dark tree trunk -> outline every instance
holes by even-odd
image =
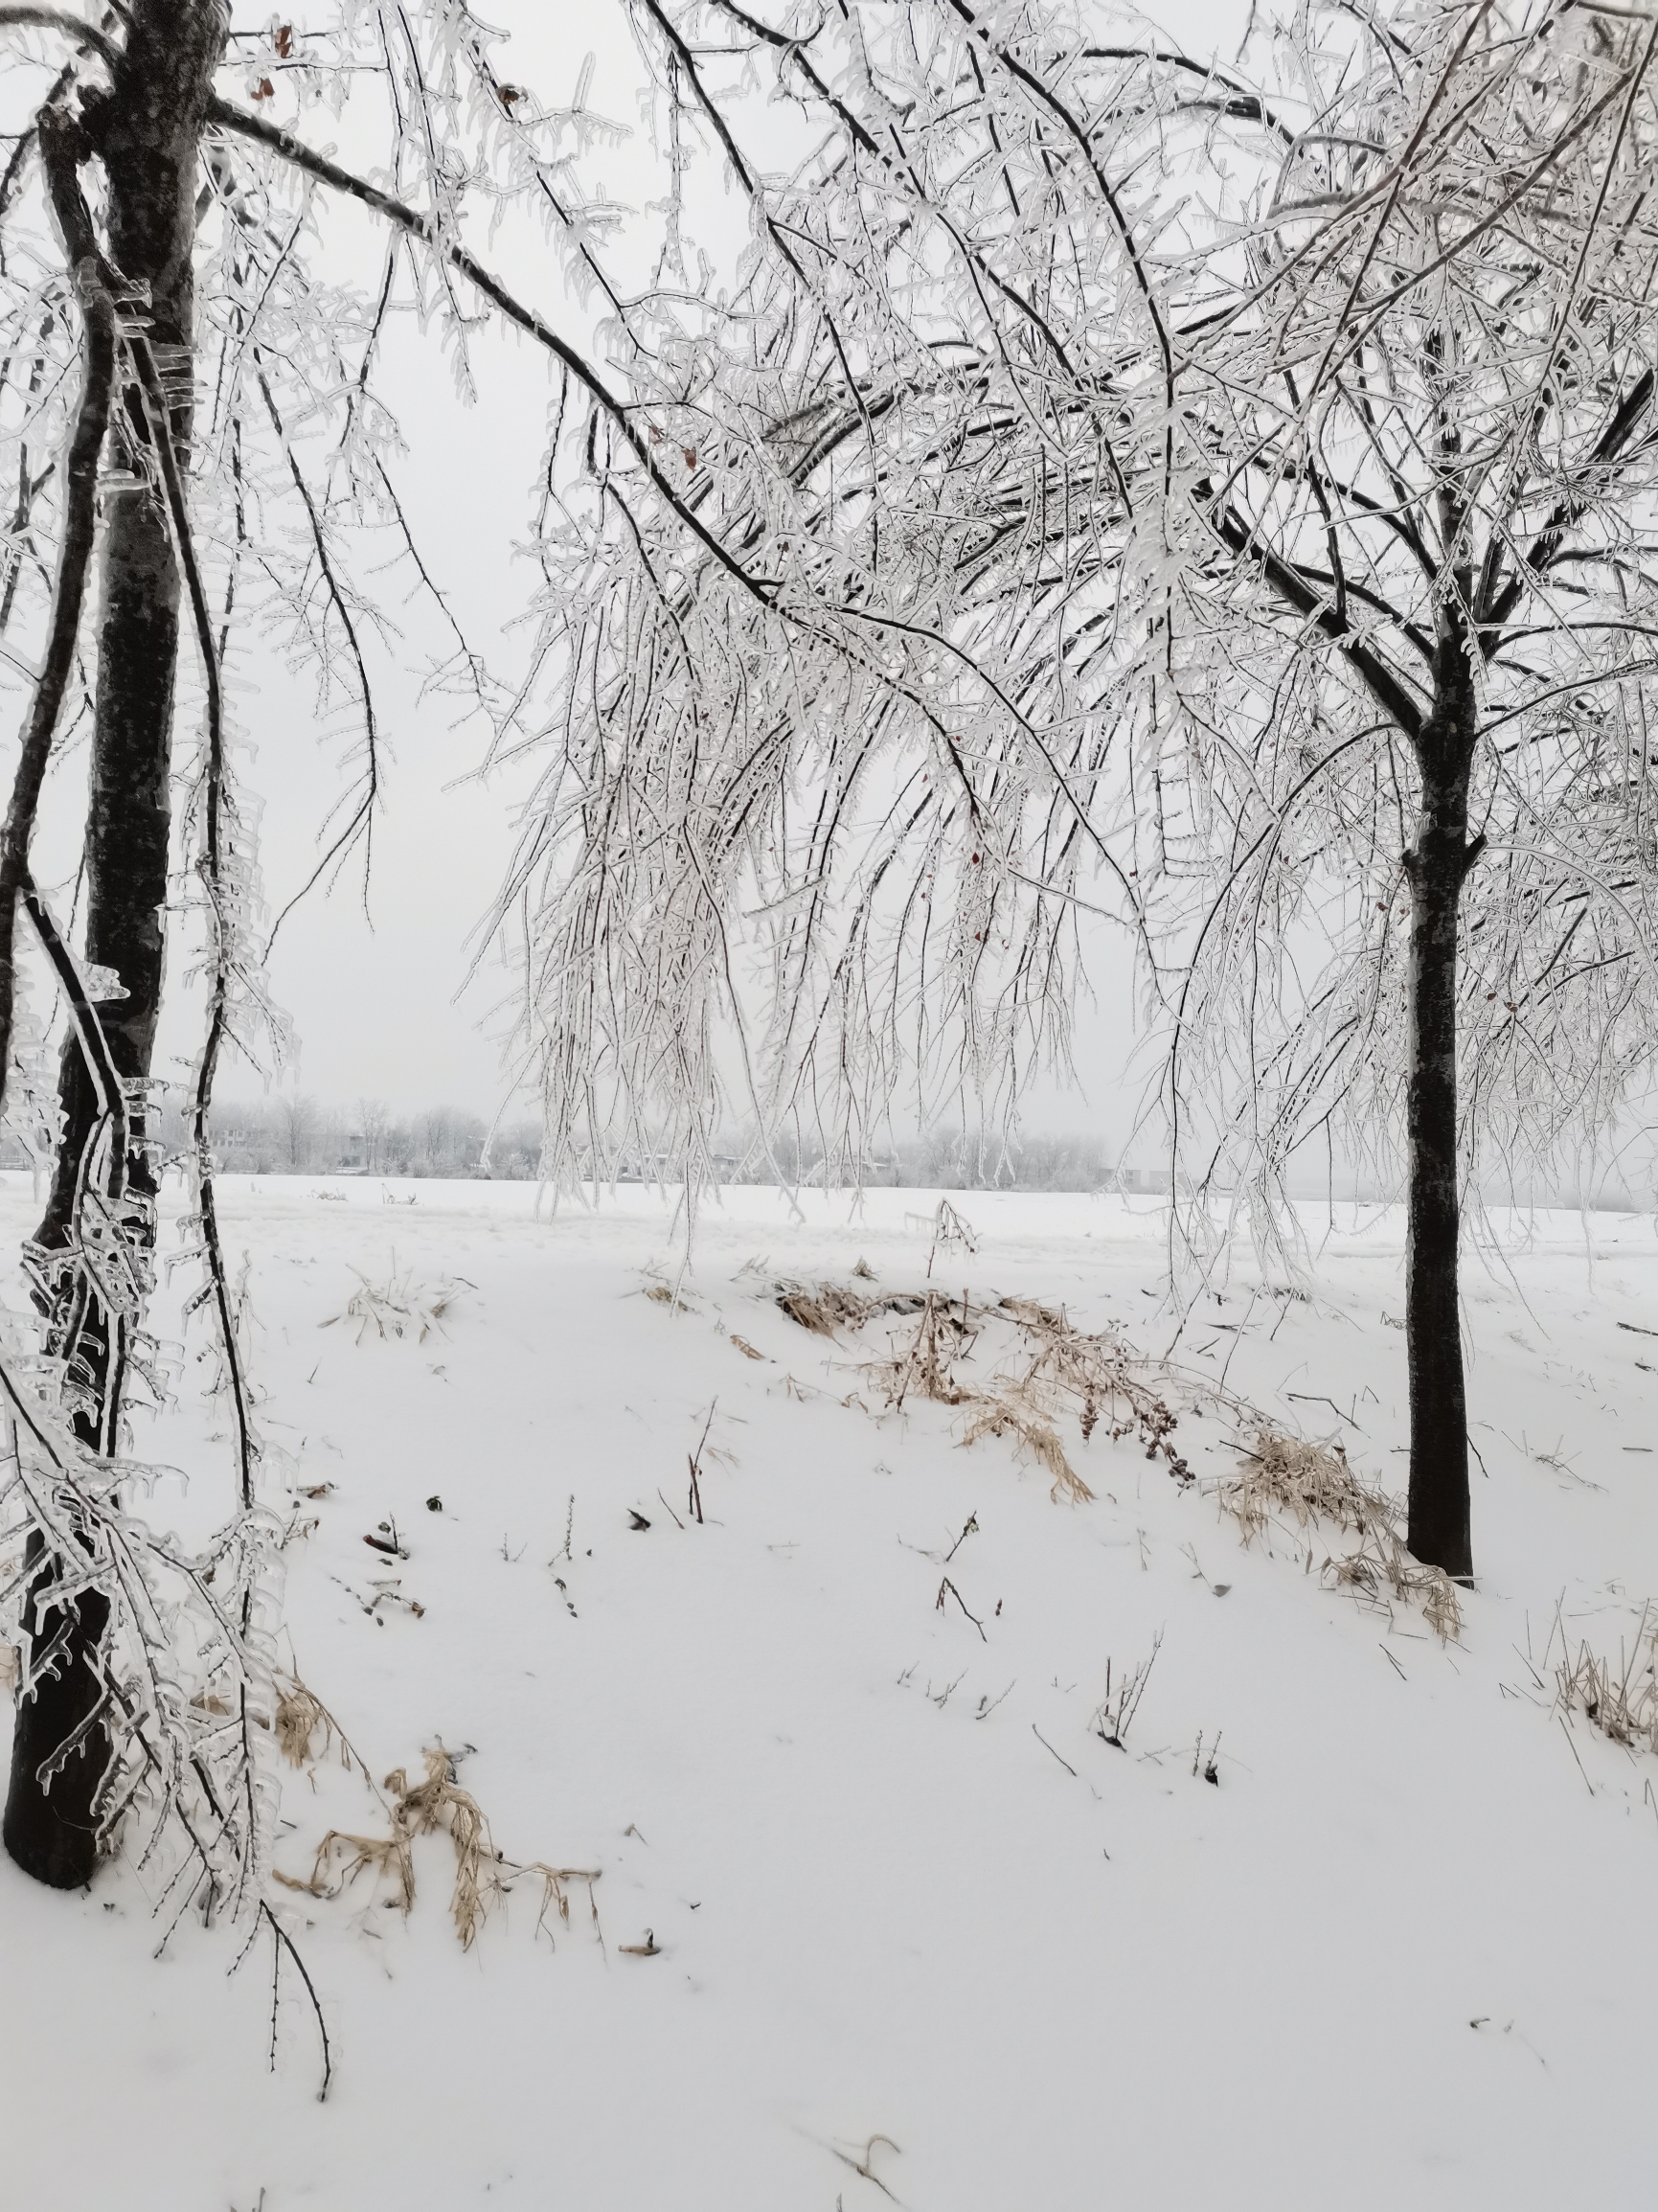
[[[180,579],[160,494],[142,485],[104,494],[96,704],[85,845],[88,960],[115,970],[126,995],[101,1008],[111,1060],[127,1084],[148,1078],[161,1000],[171,813],[170,786],[172,711],[179,631]],[[139,0],[123,11],[126,41],[107,96],[86,95],[82,106],[88,139],[107,176],[107,256],[119,277],[148,291],[148,339],[172,398],[171,435],[181,454],[190,440],[193,328],[193,261],[201,130],[228,25],[221,0]],[[92,1708],[100,1692],[93,1662],[107,1619],[104,1600],[84,1594],[71,1611],[57,1668],[17,1709],[4,1845],[23,1870],[58,1888],[88,1881],[96,1859],[95,1804],[111,1747],[99,1728],[44,1790],[39,1771]],[[65,1254],[49,1319],[54,1343],[90,1397],[75,1419],[81,1440],[97,1450],[114,1448],[123,1380],[123,1330],[76,1281],[73,1255],[77,1177],[100,1120],[99,1089],[74,1038],[65,1048],[59,1087],[64,1123],[53,1187],[37,1240],[47,1255]],[[141,1101],[135,1101],[115,1178],[139,1195],[152,1193]],[[62,1609],[46,1605],[35,1646],[63,1628]],[[136,392],[128,387],[125,435],[142,442]],[[49,1596],[50,1569],[33,1594]]]
[[[1462,886],[1483,842],[1467,839],[1469,785],[1476,731],[1476,701],[1464,640],[1459,633],[1444,641],[1437,657],[1435,706],[1421,736],[1422,803],[1417,841],[1404,857],[1414,911],[1409,972],[1408,1182],[1406,1323],[1410,1412],[1408,1544],[1415,1557],[1463,1581],[1472,1574],[1466,1409],[1460,1322],[1457,1021],[1458,922]]]

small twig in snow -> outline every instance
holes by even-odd
[[[1077,1769],[1066,1761],[1041,1734],[1033,1721],[1032,1728],[1038,1741],[1045,1746],[1073,1778],[1078,1778]]]
[[[959,1548],[967,1536],[978,1531],[978,1525],[975,1512],[969,1518],[945,1558],[943,1564],[947,1567]]]
[[[950,1579],[946,1577],[942,1580],[935,1607],[939,1610],[944,1610],[946,1594],[954,1596],[958,1605],[965,1615],[976,1628],[983,1641],[988,1641],[982,1623],[970,1612],[956,1586]]]
[[[1575,1761],[1578,1765],[1591,1797],[1595,1793],[1572,1738],[1571,1731],[1563,1715],[1558,1715],[1558,1719]]]

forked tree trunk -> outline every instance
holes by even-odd
[[[1460,638],[1438,656],[1435,707],[1421,737],[1422,804],[1416,843],[1404,857],[1414,914],[1409,972],[1408,1178],[1406,1327],[1410,1413],[1408,1545],[1418,1559],[1464,1581],[1472,1574],[1467,1430],[1459,1293],[1459,1168],[1457,1038],[1458,920],[1462,886],[1484,840],[1468,841],[1468,797],[1476,727],[1472,680]]]
[[[104,493],[96,703],[85,848],[88,959],[115,971],[126,994],[100,1009],[112,1060],[127,1083],[148,1078],[161,999],[170,828],[170,741],[179,631],[180,578],[159,492],[143,483]],[[108,96],[87,95],[81,105],[89,146],[106,171],[107,257],[119,277],[148,292],[149,340],[170,391],[171,434],[181,453],[190,440],[193,330],[193,262],[201,131],[228,25],[221,0],[137,0],[122,12],[125,44]],[[57,1888],[87,1882],[96,1859],[95,1800],[111,1750],[99,1728],[45,1788],[39,1770],[93,1708],[100,1691],[92,1661],[106,1623],[106,1601],[84,1593],[73,1608],[56,1669],[18,1708],[4,1829],[5,1847],[24,1871]],[[115,1438],[124,1378],[119,1330],[69,1288],[49,1325],[92,1398],[76,1422],[83,1443],[100,1449]],[[78,1174],[99,1120],[98,1089],[73,1038],[64,1050],[60,1082],[63,1125],[55,1178],[38,1239],[49,1254],[72,1245]],[[152,1192],[141,1109],[131,1114],[125,1174],[128,1189]],[[36,1648],[64,1627],[63,1609],[46,1604],[34,1632]],[[31,1595],[49,1594],[47,1576]]]

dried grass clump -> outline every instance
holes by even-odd
[[[1257,1426],[1254,1446],[1236,1476],[1220,1483],[1216,1494],[1220,1504],[1238,1522],[1247,1546],[1279,1513],[1287,1514],[1301,1529],[1317,1519],[1333,1520],[1341,1529],[1366,1534],[1375,1525],[1392,1530],[1397,1514],[1391,1501],[1367,1489],[1352,1471],[1341,1445],[1313,1444],[1263,1425]]]
[[[1170,1441],[1177,1417],[1113,1330],[1088,1334],[1074,1329],[1063,1313],[1028,1299],[1007,1298],[976,1314],[963,1303],[929,1292],[922,1301],[914,1337],[898,1356],[874,1365],[872,1374],[891,1405],[900,1406],[909,1394],[973,1409],[961,1442],[967,1446],[988,1435],[1011,1436],[1049,1472],[1054,1499],[1085,1502],[1095,1494],[1067,1458],[1058,1423],[1074,1415],[1086,1444],[1103,1414],[1109,1416],[1112,1440],[1134,1436],[1151,1457],[1163,1456],[1178,1480],[1190,1481],[1190,1470]],[[1024,1357],[1014,1371],[996,1374],[984,1386],[962,1380],[954,1363],[970,1352],[988,1320],[1011,1321],[1023,1337]]]
[[[279,1749],[287,1763],[298,1768],[326,1754],[336,1740],[341,1742],[342,1763],[350,1765],[350,1754],[337,1733],[331,1715],[314,1695],[296,1676],[285,1682],[278,1679],[274,1725]],[[321,1751],[313,1752],[312,1745],[319,1729],[323,1737]]]
[[[455,1853],[455,1874],[449,1910],[464,1949],[470,1949],[494,1903],[527,1874],[541,1876],[544,1893],[539,1927],[552,1906],[568,1926],[567,1883],[586,1882],[596,1927],[598,1919],[592,1888],[600,1871],[552,1867],[542,1862],[513,1863],[493,1846],[486,1817],[473,1795],[458,1786],[454,1760],[441,1743],[424,1753],[424,1778],[411,1784],[403,1767],[387,1774],[389,1834],[374,1837],[331,1829],[321,1840],[308,1881],[276,1873],[285,1886],[320,1898],[337,1897],[364,1871],[389,1880],[393,1887],[390,1903],[406,1914],[413,1906],[416,1891],[413,1842],[421,1836],[446,1831]]]
[[[372,1329],[381,1340],[411,1335],[422,1342],[459,1299],[462,1289],[474,1288],[463,1280],[443,1279],[434,1288],[419,1281],[411,1271],[397,1272],[394,1257],[392,1273],[384,1284],[374,1284],[357,1270],[358,1287],[342,1311],[318,1324],[324,1328],[354,1321],[357,1325],[355,1341],[360,1345]]]
[[[1150,1457],[1163,1456],[1179,1481],[1191,1481],[1190,1470],[1170,1440],[1178,1419],[1163,1394],[1113,1330],[1089,1335],[1073,1328],[1063,1313],[1029,1299],[1006,1298],[984,1308],[937,1290],[865,1296],[827,1282],[810,1290],[789,1283],[777,1286],[777,1305],[798,1324],[827,1337],[860,1328],[876,1315],[916,1316],[909,1341],[866,1369],[889,1408],[900,1409],[912,1397],[972,1409],[961,1442],[968,1446],[987,1436],[1011,1436],[1049,1472],[1054,1498],[1082,1503],[1094,1494],[1068,1459],[1058,1423],[1074,1415],[1087,1443],[1102,1415],[1109,1415],[1111,1438],[1137,1437]],[[1014,1370],[995,1373],[983,1384],[957,1372],[991,1322],[1011,1323],[1025,1349]]]
[[[1350,1588],[1379,1600],[1384,1587],[1401,1602],[1420,1604],[1425,1621],[1442,1642],[1460,1637],[1462,1614],[1455,1585],[1442,1568],[1422,1564],[1410,1554],[1396,1528],[1375,1526],[1369,1530],[1358,1549],[1338,1559],[1326,1559],[1324,1570],[1335,1586]]]
[[[897,1355],[871,1365],[868,1372],[890,1406],[899,1409],[911,1395],[954,1406],[983,1396],[973,1385],[962,1383],[952,1373],[953,1362],[969,1352],[978,1335],[962,1302],[930,1291],[920,1298],[916,1330],[908,1344]],[[911,1311],[907,1300],[897,1310]]]
[[[1658,1751],[1658,1630],[1647,1630],[1649,1608],[1644,1608],[1641,1624],[1629,1648],[1621,1644],[1618,1663],[1597,1655],[1586,1642],[1580,1643],[1575,1659],[1567,1649],[1556,1671],[1556,1706],[1565,1716],[1579,1710],[1592,1724],[1612,1741],[1633,1750]]]
[[[1026,1388],[1044,1387],[1076,1410],[1085,1443],[1102,1416],[1108,1416],[1113,1442],[1133,1436],[1145,1448],[1147,1459],[1164,1458],[1170,1472],[1183,1484],[1192,1480],[1190,1468],[1170,1440],[1179,1422],[1167,1397],[1168,1380],[1131,1352],[1115,1326],[1094,1334],[1078,1331],[1062,1312],[1026,1299],[1003,1298],[999,1310],[1015,1321],[1033,1354],[1024,1380]]]
[[[1088,1503],[1095,1494],[1070,1465],[1059,1435],[1038,1402],[1024,1386],[1011,1383],[984,1394],[974,1394],[976,1408],[961,1440],[965,1448],[987,1436],[1011,1436],[1042,1466],[1051,1477],[1051,1495],[1056,1502]]]
[[[832,1339],[843,1327],[857,1329],[882,1302],[867,1299],[827,1282],[812,1291],[798,1286],[780,1286],[776,1302],[782,1311],[803,1328]]]
[[[1338,1558],[1327,1558],[1322,1569],[1334,1585],[1378,1600],[1386,1590],[1398,1600],[1420,1604],[1428,1626],[1444,1641],[1460,1635],[1461,1612],[1455,1586],[1442,1569],[1422,1564],[1411,1556],[1399,1532],[1397,1501],[1367,1486],[1351,1469],[1342,1446],[1314,1443],[1286,1434],[1256,1417],[1254,1447],[1235,1475],[1216,1486],[1217,1502],[1238,1522],[1246,1546],[1282,1514],[1303,1530],[1316,1521],[1329,1521],[1361,1537],[1358,1548]]]
[[[441,1744],[424,1754],[425,1779],[411,1786],[401,1767],[385,1777],[384,1787],[391,1794],[389,1834],[375,1837],[330,1829],[320,1843],[308,1881],[278,1874],[285,1885],[320,1897],[336,1897],[364,1870],[390,1880],[394,1886],[391,1902],[405,1913],[412,1907],[416,1891],[412,1846],[415,1837],[447,1828],[455,1848],[456,1871],[450,1909],[464,1948],[470,1948],[488,1909],[493,1854],[484,1814],[473,1797],[457,1786],[453,1760]]]
[[[793,1321],[811,1332],[833,1339],[842,1329],[856,1331],[872,1318],[890,1313],[906,1315],[922,1313],[931,1299],[942,1309],[962,1312],[962,1302],[930,1292],[897,1292],[861,1295],[830,1282],[821,1282],[814,1289],[786,1279],[774,1284],[775,1304]]]
[[[981,1308],[934,1290],[867,1297],[825,1282],[814,1291],[780,1283],[776,1303],[802,1326],[830,1338],[881,1313],[915,1314],[917,1324],[906,1343],[865,1368],[890,1409],[900,1409],[912,1396],[968,1409],[963,1446],[988,1436],[1011,1437],[1048,1472],[1054,1498],[1084,1503],[1094,1495],[1067,1456],[1060,1423],[1074,1415],[1085,1444],[1103,1421],[1113,1442],[1131,1438],[1185,1486],[1196,1479],[1173,1440],[1179,1423],[1173,1401],[1187,1388],[1223,1407],[1254,1440],[1237,1475],[1216,1486],[1219,1505],[1237,1521],[1246,1546],[1280,1516],[1303,1529],[1325,1520],[1360,1538],[1355,1550],[1323,1563],[1334,1585],[1381,1601],[1385,1593],[1420,1606],[1428,1624],[1442,1640],[1460,1635],[1461,1610],[1456,1587],[1442,1570],[1419,1563],[1405,1547],[1396,1501],[1366,1485],[1351,1467],[1341,1445],[1314,1443],[1284,1432],[1244,1402],[1135,1355],[1116,1326],[1092,1334],[1074,1328],[1063,1311],[1028,1298],[1007,1297]],[[1022,1344],[1023,1357],[980,1382],[958,1372],[991,1323],[1011,1323]]]
[[[456,1785],[454,1762],[441,1745],[425,1753],[425,1779],[411,1786],[402,1767],[386,1776],[385,1788],[394,1794],[394,1826],[414,1836],[448,1830],[457,1866],[450,1910],[464,1948],[469,1950],[486,1912],[492,1886],[493,1864],[500,1856],[490,1844],[487,1821],[475,1798]]]
[[[914,1334],[897,1356],[873,1363],[869,1371],[890,1408],[898,1409],[910,1396],[973,1409],[960,1443],[966,1448],[987,1436],[1011,1437],[1049,1473],[1054,1499],[1086,1503],[1094,1494],[1069,1462],[1053,1418],[1058,1408],[1029,1375],[993,1378],[985,1387],[963,1380],[954,1373],[954,1363],[972,1350],[981,1333],[964,1303],[931,1291],[923,1296]]]

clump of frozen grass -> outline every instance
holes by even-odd
[[[956,1406],[982,1395],[975,1387],[955,1378],[954,1362],[971,1350],[977,1335],[964,1303],[936,1292],[926,1292],[920,1302],[917,1324],[908,1343],[889,1358],[873,1363],[869,1371],[889,1406],[900,1409],[908,1397],[915,1396]],[[828,1307],[837,1296],[848,1303],[863,1303],[868,1313],[878,1310],[878,1301],[847,1301],[828,1283],[820,1288],[819,1304]],[[906,1312],[912,1310],[907,1300],[897,1309]]]
[[[811,1288],[779,1283],[775,1302],[799,1325],[832,1339],[886,1313],[916,1316],[909,1338],[865,1368],[891,1409],[915,1397],[967,1409],[964,1447],[988,1436],[1010,1437],[1049,1474],[1053,1498],[1081,1504],[1094,1495],[1066,1452],[1062,1424],[1075,1417],[1085,1444],[1103,1421],[1113,1442],[1131,1438],[1184,1485],[1195,1478],[1173,1440],[1181,1393],[1193,1382],[1135,1354],[1115,1325],[1094,1334],[1076,1329],[1063,1311],[1029,1298],[1007,1297],[982,1307],[937,1290],[863,1295],[830,1282]],[[1300,1530],[1327,1521],[1359,1538],[1356,1548],[1323,1562],[1335,1585],[1379,1601],[1385,1594],[1420,1606],[1426,1622],[1442,1640],[1461,1634],[1461,1609],[1455,1586],[1442,1570],[1415,1561],[1404,1543],[1397,1502],[1361,1480],[1341,1448],[1296,1437],[1238,1398],[1221,1398],[1205,1379],[1198,1395],[1220,1402],[1253,1440],[1237,1475],[1216,1485],[1215,1495],[1250,1545],[1273,1520],[1287,1517]],[[982,1383],[960,1372],[988,1328],[1011,1323],[1019,1350]]]
[[[354,1268],[359,1286],[343,1310],[318,1325],[324,1328],[356,1322],[356,1343],[361,1344],[372,1330],[381,1341],[412,1335],[422,1342],[456,1303],[464,1289],[474,1288],[468,1283],[444,1277],[435,1286],[424,1285],[411,1270],[397,1271],[394,1254],[390,1275],[383,1283],[373,1282]]]
[[[1397,1513],[1392,1501],[1366,1487],[1351,1470],[1342,1446],[1311,1443],[1258,1423],[1252,1449],[1245,1456],[1237,1474],[1221,1482],[1215,1492],[1219,1504],[1238,1522],[1246,1546],[1280,1514],[1287,1514],[1300,1529],[1323,1519],[1364,1535],[1376,1526],[1393,1527]]]
[[[988,1435],[1011,1437],[1048,1472],[1055,1501],[1086,1502],[1095,1494],[1067,1457],[1059,1424],[1074,1417],[1086,1444],[1104,1416],[1113,1441],[1132,1437],[1144,1447],[1147,1458],[1164,1457],[1178,1481],[1192,1479],[1186,1463],[1170,1441],[1178,1420],[1150,1372],[1135,1358],[1115,1328],[1092,1334],[1077,1330],[1060,1311],[1025,1298],[1004,1298],[979,1312],[976,1327],[970,1308],[929,1293],[911,1342],[898,1357],[874,1367],[890,1403],[900,1404],[908,1392],[972,1408],[962,1441],[965,1447]],[[954,1361],[967,1354],[987,1321],[1011,1322],[1018,1334],[1019,1352],[983,1386],[963,1380],[955,1372]]]
[[[884,1313],[916,1316],[908,1339],[865,1368],[890,1409],[900,1409],[911,1397],[966,1409],[964,1447],[989,1436],[1010,1437],[1048,1473],[1055,1501],[1088,1502],[1094,1494],[1067,1454],[1061,1424],[1074,1417],[1085,1444],[1103,1421],[1112,1442],[1132,1439],[1185,1486],[1195,1477],[1174,1442],[1179,1397],[1192,1381],[1134,1353],[1115,1324],[1094,1334],[1076,1329],[1062,1310],[1030,1298],[1007,1297],[982,1307],[937,1290],[864,1295],[827,1281],[811,1288],[791,1283],[775,1286],[776,1304],[801,1326],[833,1340]],[[1215,1486],[1215,1495],[1250,1545],[1275,1519],[1288,1517],[1300,1531],[1325,1521],[1360,1538],[1355,1549],[1324,1561],[1324,1570],[1338,1586],[1379,1601],[1385,1594],[1420,1606],[1425,1621],[1443,1641],[1461,1634],[1461,1611],[1455,1586],[1442,1570],[1415,1561],[1404,1543],[1397,1501],[1363,1482],[1340,1447],[1296,1437],[1238,1398],[1221,1398],[1205,1379],[1198,1394],[1221,1403],[1253,1440],[1236,1475]],[[988,1327],[1011,1323],[1019,1349],[982,1383],[960,1372]]]
[[[1051,1476],[1051,1495],[1055,1501],[1090,1502],[1094,1493],[1069,1463],[1060,1435],[1036,1400],[1025,1386],[1011,1383],[974,1397],[976,1408],[961,1440],[965,1448],[987,1436],[1011,1436]]]
[[[1351,1467],[1342,1445],[1313,1443],[1287,1433],[1254,1414],[1254,1444],[1234,1476],[1222,1480],[1215,1490],[1219,1506],[1237,1521],[1246,1547],[1275,1519],[1285,1516],[1302,1531],[1323,1520],[1360,1537],[1356,1549],[1324,1562],[1324,1571],[1336,1585],[1378,1600],[1385,1589],[1400,1601],[1420,1604],[1428,1626],[1444,1641],[1461,1634],[1461,1611],[1454,1585],[1441,1568],[1424,1565],[1410,1555],[1399,1531],[1397,1501],[1366,1484]]]
[[[1649,1608],[1645,1608],[1634,1639],[1626,1646],[1621,1642],[1617,1663],[1595,1653],[1586,1641],[1580,1642],[1575,1658],[1567,1648],[1556,1670],[1556,1706],[1564,1716],[1579,1712],[1610,1740],[1633,1750],[1658,1751],[1658,1628],[1648,1629]]]
[[[298,1676],[276,1676],[277,1698],[272,1721],[279,1751],[287,1763],[298,1769],[325,1755],[337,1741],[343,1766],[352,1764],[350,1748],[328,1709]],[[323,1734],[321,1751],[313,1753],[312,1745],[319,1731]]]
[[[780,1309],[802,1328],[833,1339],[842,1328],[857,1329],[874,1312],[884,1309],[886,1301],[862,1297],[827,1282],[812,1291],[797,1286],[779,1286],[776,1301]]]
[[[981,1308],[938,1290],[863,1296],[829,1282],[812,1288],[778,1285],[777,1303],[799,1325],[832,1339],[882,1314],[914,1315],[915,1329],[886,1357],[869,1363],[867,1370],[889,1408],[899,1409],[913,1397],[969,1410],[962,1443],[967,1447],[988,1436],[1010,1437],[1049,1474],[1054,1499],[1086,1503],[1094,1494],[1070,1461],[1059,1425],[1075,1417],[1085,1444],[1102,1417],[1108,1417],[1113,1440],[1134,1436],[1151,1459],[1162,1455],[1178,1480],[1191,1481],[1190,1470],[1170,1440],[1178,1421],[1165,1394],[1114,1329],[1093,1334],[1078,1331],[1061,1311],[1028,1299],[1007,1298]],[[990,1324],[1011,1325],[1015,1340],[1004,1366],[982,1383],[958,1371]]]
[[[890,1357],[871,1363],[869,1371],[890,1408],[900,1408],[911,1396],[971,1409],[961,1441],[965,1448],[988,1436],[1010,1437],[1049,1474],[1053,1498],[1086,1503],[1094,1494],[1070,1464],[1054,1419],[1060,1409],[1056,1393],[1033,1371],[993,1377],[985,1386],[961,1378],[955,1364],[971,1351],[985,1326],[982,1314],[976,1327],[965,1302],[929,1291],[921,1296],[914,1332]],[[824,1284],[815,1302],[821,1309],[848,1296]],[[865,1301],[872,1310],[880,1305],[908,1311],[915,1301]]]
[[[568,1885],[586,1883],[594,1927],[599,1925],[592,1886],[601,1870],[553,1867],[543,1862],[511,1862],[492,1843],[488,1821],[474,1795],[459,1787],[455,1760],[441,1742],[423,1753],[424,1774],[413,1782],[401,1767],[385,1777],[381,1803],[387,1816],[387,1833],[376,1836],[329,1829],[318,1846],[310,1876],[304,1880],[276,1871],[276,1879],[286,1887],[319,1898],[336,1898],[363,1873],[391,1883],[389,1903],[406,1914],[417,1897],[413,1845],[419,1837],[441,1833],[448,1835],[456,1862],[449,1910],[464,1949],[470,1949],[494,1904],[527,1875],[539,1876],[544,1889],[539,1927],[552,1908],[569,1926]],[[311,1698],[315,1711],[301,1746],[300,1764],[307,1758],[319,1718],[325,1726],[325,1749],[331,1720]],[[296,1743],[307,1710],[297,1706],[292,1729]]]
[[[1325,1570],[1336,1586],[1351,1588],[1378,1599],[1385,1586],[1399,1601],[1420,1604],[1426,1623],[1443,1643],[1461,1635],[1462,1616],[1455,1585],[1442,1568],[1420,1563],[1409,1552],[1397,1528],[1376,1526],[1370,1528],[1358,1549],[1341,1558],[1325,1561]]]
[[[1115,1325],[1092,1334],[1077,1330],[1062,1311],[1027,1299],[1004,1298],[999,1307],[1022,1331],[1031,1360],[1022,1384],[1028,1390],[1047,1389],[1058,1403],[1075,1410],[1084,1442],[1089,1441],[1099,1421],[1107,1419],[1112,1441],[1133,1438],[1143,1447],[1147,1459],[1163,1458],[1176,1480],[1187,1484],[1193,1478],[1185,1460],[1170,1441],[1179,1420],[1170,1402],[1169,1379],[1132,1352]]]

